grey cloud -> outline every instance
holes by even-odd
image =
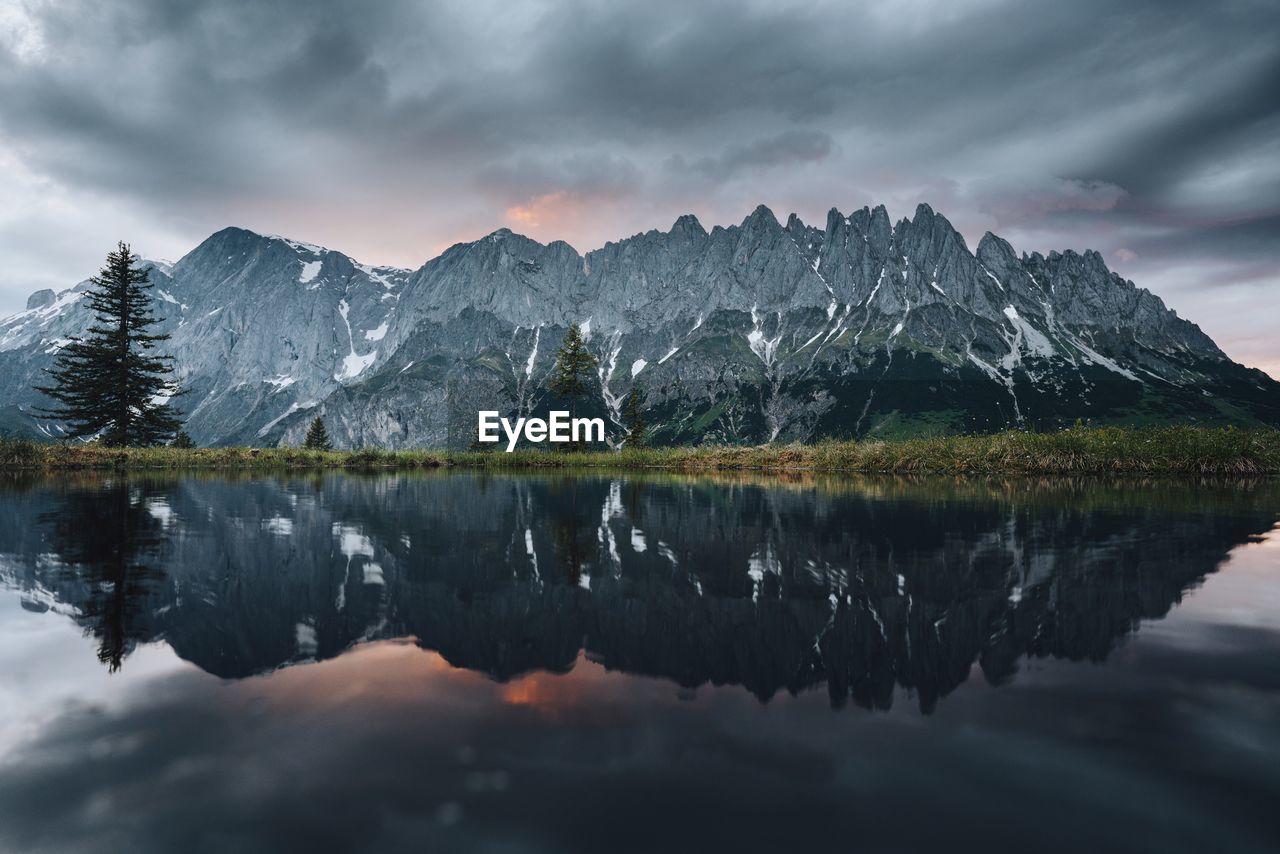
[[[1124,188],[1102,181],[1049,178],[1045,180],[1026,179],[1015,186],[992,187],[986,191],[985,198],[975,200],[979,208],[1005,222],[1039,219],[1058,212],[1075,211],[1104,212],[1114,210],[1129,194]]]
[[[827,159],[834,149],[834,141],[827,133],[795,130],[742,145],[732,145],[721,154],[713,156],[702,156],[687,162],[682,155],[673,155],[666,163],[667,169],[680,174],[695,173],[715,181],[722,181],[746,171],[753,173],[774,167],[790,164],[814,163]]]
[[[556,161],[549,161],[526,155],[513,161],[492,164],[481,168],[477,174],[477,185],[505,202],[555,192],[567,192],[586,197],[617,198],[638,193],[643,183],[643,175],[640,169],[627,159],[603,153],[577,153]]]

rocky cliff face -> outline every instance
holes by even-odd
[[[190,433],[200,444],[296,444],[313,414],[323,414],[340,446],[465,447],[473,440],[476,409],[526,414],[552,405],[543,387],[567,325],[579,322],[601,361],[593,406],[619,436],[624,397],[639,383],[646,391],[655,442],[753,442],[1061,425],[1078,419],[1124,423],[1187,420],[1203,423],[1280,424],[1280,382],[1231,362],[1199,328],[1167,309],[1157,297],[1110,272],[1097,252],[1018,255],[1006,241],[987,233],[973,253],[945,218],[922,204],[911,218],[892,224],[883,206],[829,215],[823,229],[758,208],[739,225],[707,231],[691,216],[680,217],[668,232],[650,231],[581,255],[563,241],[544,245],[503,229],[472,243],[454,246],[416,271],[369,267],[333,250],[232,228],[216,233],[173,266],[153,264],[154,292],[182,383]],[[80,285],[68,291],[33,293],[26,311],[0,322],[0,430],[57,433],[29,416],[40,397],[29,389],[68,338],[87,326]]]

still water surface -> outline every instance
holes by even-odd
[[[429,851],[550,852],[952,850],[1276,851],[1280,771],[1280,483],[1081,482],[462,475],[96,478],[0,482],[0,852]]]

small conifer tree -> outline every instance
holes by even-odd
[[[625,439],[625,447],[634,448],[643,446],[646,439],[647,427],[642,410],[645,397],[643,389],[637,384],[628,395],[623,412],[623,420],[627,427],[627,433]]]
[[[179,449],[191,449],[195,448],[195,444],[192,439],[186,431],[180,429],[171,443],[171,447]]]
[[[310,425],[305,438],[303,448],[310,450],[330,451],[333,446],[323,420],[317,416]]]

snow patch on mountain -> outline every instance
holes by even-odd
[[[316,278],[320,271],[322,266],[322,261],[311,261],[303,262],[298,279],[299,283],[304,284],[310,283]]]
[[[1018,331],[1017,339],[1021,350],[1032,356],[1047,358],[1054,356],[1056,351],[1052,344],[1041,332],[1020,316],[1013,306],[1009,305],[1003,309],[1003,313],[1010,322]]]
[[[525,374],[526,378],[531,377],[535,363],[540,341],[540,326],[535,328],[535,332],[533,344],[525,366]]]
[[[290,376],[281,374],[275,377],[263,380],[264,383],[273,386],[272,394],[277,393],[295,384],[296,380]]]
[[[778,345],[782,337],[781,328],[773,339],[767,338],[763,330],[764,317],[758,311],[758,306],[754,304],[751,308],[751,316],[753,327],[746,335],[751,351],[757,355],[767,368],[771,368],[774,362]]]
[[[344,382],[360,375],[376,361],[378,352],[376,349],[367,354],[362,355],[357,353],[354,343],[353,333],[349,320],[349,306],[345,299],[339,301],[338,310],[344,324],[348,337],[350,352],[343,359],[340,370],[334,375],[334,379],[340,382]]]
[[[312,408],[317,405],[317,401],[300,402],[294,401],[282,414],[266,423],[256,434],[258,438],[264,437],[269,431],[286,418],[291,415],[300,410]]]
[[[1096,364],[1133,381],[1142,382],[1142,380],[1130,371],[1122,367],[1113,360],[1102,355],[1087,345],[1076,336],[1071,336],[1071,343],[1080,350],[1085,357]]]
[[[397,285],[390,276],[407,276],[410,271],[389,267],[374,267],[370,265],[358,263],[354,265],[371,280],[388,290],[394,289]]]
[[[622,348],[621,341],[622,335],[620,331],[614,331],[610,336],[605,357],[599,363],[597,370],[601,388],[601,393],[612,421],[619,427],[624,426],[621,417],[622,398],[610,389],[610,381],[617,367],[618,358]]]
[[[318,245],[296,240],[278,235],[272,234],[266,234],[262,236],[272,240],[280,241],[291,247],[295,252],[312,255],[321,255],[331,251],[326,248]]]

